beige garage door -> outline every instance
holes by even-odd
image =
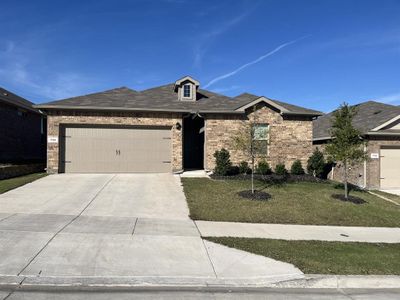
[[[66,127],[64,130],[64,142],[61,151],[63,151],[64,171],[68,173],[115,173],[119,172],[123,173],[136,172],[171,172],[171,128],[124,128],[90,127]]]
[[[384,149],[384,148],[380,150],[381,159],[380,157],[381,164],[380,166],[381,174],[381,188],[400,188],[400,149],[396,149],[392,148]]]

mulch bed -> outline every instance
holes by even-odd
[[[282,175],[270,174],[268,175],[254,174],[254,179],[263,181],[267,183],[281,183],[304,182],[327,182],[327,180],[315,177],[307,174],[301,175],[290,175],[292,174]],[[222,176],[213,174],[209,177],[216,180],[251,180],[251,175],[247,174],[242,174],[227,176]]]
[[[246,190],[238,192],[238,195],[244,198],[254,200],[267,200],[271,198],[271,195],[265,192],[255,190],[254,195],[251,190]]]
[[[332,197],[333,198],[337,200],[339,200],[345,202],[350,202],[356,204],[363,204],[368,202],[363,199],[358,197],[352,196],[349,195],[347,200],[344,195],[345,194],[333,194]]]

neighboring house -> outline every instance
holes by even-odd
[[[372,101],[357,104],[357,113],[353,120],[353,125],[360,130],[367,142],[366,150],[368,154],[368,160],[364,163],[354,167],[350,170],[352,183],[362,187],[373,189],[379,188],[384,189],[391,189],[400,188],[400,107]],[[323,149],[325,144],[330,140],[331,121],[333,116],[331,113],[322,116],[314,121],[313,140],[315,146]],[[332,179],[341,180],[343,173],[339,165],[332,169],[330,176]]]
[[[273,167],[279,162],[284,162],[289,167],[294,160],[299,159],[305,164],[312,150],[312,119],[321,114],[320,112],[249,94],[245,94],[232,98],[198,88],[201,83],[188,76],[170,84],[138,92],[125,87],[48,103],[35,106],[48,114],[48,158],[47,165],[50,172],[177,172],[187,169],[213,169],[215,165],[214,152],[224,147],[230,151],[232,163],[238,163],[245,158],[232,148],[232,136],[238,133],[248,119],[257,114],[260,123],[259,130],[268,135],[268,159]]]
[[[37,109],[32,107],[33,103],[0,87],[0,163],[13,163],[36,162],[44,162],[46,155],[46,129],[45,116]]]

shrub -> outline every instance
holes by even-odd
[[[296,175],[303,175],[305,173],[300,160],[295,160],[292,165],[291,168],[291,174]]]
[[[240,170],[239,166],[231,166],[231,167],[228,171],[227,175],[232,176],[234,176],[240,174]]]
[[[307,167],[307,172],[313,176],[321,178],[324,172],[325,166],[326,165],[323,153],[317,148],[316,148],[313,153],[308,160]]]
[[[264,175],[267,175],[272,173],[272,171],[269,165],[265,160],[261,160],[258,164],[256,169],[256,173]]]
[[[278,175],[282,176],[287,175],[288,172],[287,171],[284,164],[280,163],[276,165],[275,169],[275,173]]]
[[[248,162],[244,161],[242,161],[241,163],[240,161],[239,168],[239,173],[242,174],[251,174],[251,168],[249,166]]]
[[[223,148],[219,151],[215,151],[214,156],[216,160],[216,165],[214,169],[214,172],[216,175],[227,176],[232,167],[232,164],[231,164],[229,151]]]

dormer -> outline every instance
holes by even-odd
[[[191,77],[190,76],[186,76],[186,77],[180,79],[176,81],[174,86],[174,90],[178,95],[178,100],[181,101],[196,101],[197,99],[197,90],[199,86],[199,82]]]

